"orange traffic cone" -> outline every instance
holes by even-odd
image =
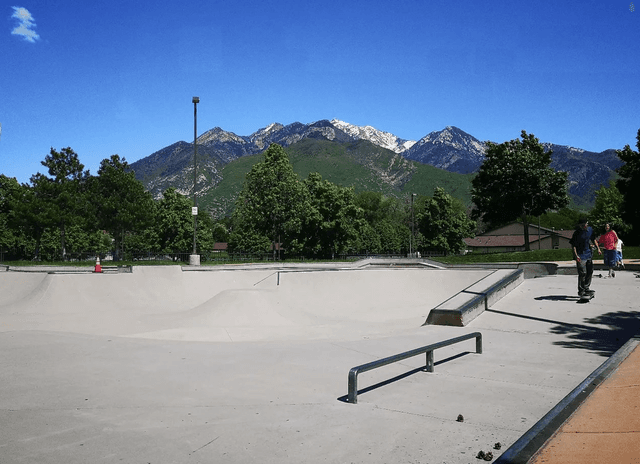
[[[99,255],[96,259],[96,262],[94,270],[95,273],[101,273],[103,272],[102,269],[100,262],[100,260]]]

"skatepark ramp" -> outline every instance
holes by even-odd
[[[358,366],[354,367],[349,371],[348,378],[348,403],[357,404],[357,379],[359,373],[368,371],[415,356],[422,354],[426,354],[426,363],[425,370],[432,373],[434,369],[434,363],[433,354],[434,350],[455,344],[472,338],[476,338],[476,354],[482,354],[482,335],[479,331],[468,334],[432,344],[419,348],[394,355]]]

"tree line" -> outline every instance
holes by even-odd
[[[262,155],[264,159],[249,172],[232,217],[216,221],[203,209],[198,210],[196,244],[198,253],[212,251],[216,242],[227,242],[231,252],[258,254],[273,253],[312,258],[324,258],[347,254],[370,253],[406,254],[411,250],[436,250],[445,253],[457,253],[463,246],[462,238],[474,234],[475,222],[468,218],[462,203],[436,187],[433,197],[418,197],[411,203],[373,192],[354,193],[353,189],[337,186],[313,172],[304,180],[298,179],[284,149],[275,143]],[[192,248],[194,224],[192,213],[193,199],[169,187],[160,200],[154,200],[137,179],[126,160],[115,155],[101,162],[97,175],[90,175],[72,148],[52,149],[42,162],[47,172],[32,175],[28,184],[20,184],[16,179],[0,174],[0,247],[4,260],[37,260],[50,261],[78,259],[86,255],[114,254],[115,259],[130,258],[142,252],[175,256],[188,254]],[[450,229],[445,239],[434,232],[434,227]]]
[[[51,261],[76,259],[87,253],[101,255],[112,252],[118,260],[128,251],[141,250],[152,252],[179,253],[187,251],[193,237],[193,230],[186,223],[191,221],[191,201],[171,188],[167,190],[162,200],[156,202],[137,179],[125,159],[115,155],[101,162],[97,175],[90,175],[73,150],[68,147],[58,151],[53,148],[41,163],[47,170],[47,174],[39,173],[31,176],[29,184],[19,184],[16,179],[0,174],[0,250],[5,260],[25,259]],[[200,219],[203,226],[198,238],[201,246],[206,246],[215,239],[208,233],[215,229],[204,213]]]
[[[525,227],[535,217],[549,217],[550,211],[559,211],[573,220],[578,213],[568,209],[567,174],[550,169],[551,156],[533,135],[522,131],[521,138],[499,144],[489,143],[484,163],[472,183],[473,210],[467,211],[461,202],[436,186],[432,196],[407,194],[403,200],[374,192],[356,192],[351,188],[336,185],[311,172],[306,179],[299,179],[282,147],[274,143],[269,147],[248,174],[231,217],[215,221],[204,209],[197,212],[197,253],[212,251],[216,242],[227,242],[230,252],[295,256],[321,259],[348,254],[400,254],[435,251],[446,254],[457,253],[464,249],[463,238],[473,236],[478,228],[493,228],[519,218]],[[25,185],[0,173],[0,252],[5,260],[60,260],[77,259],[84,253],[100,254],[113,253],[116,259],[131,257],[134,251],[171,255],[186,254],[192,249],[194,224],[191,212],[193,200],[171,188],[166,190],[160,200],[154,200],[138,180],[125,159],[115,155],[103,160],[96,175],[90,175],[71,147],[58,150],[52,149],[41,163],[46,169],[46,174],[38,172]],[[640,206],[633,196],[637,192],[640,175],[640,129],[635,152],[628,145],[617,153],[625,163],[618,171],[619,179],[610,187],[601,186],[596,195],[596,204],[589,216],[592,223],[613,222],[628,235],[625,243],[637,243],[640,230]]]

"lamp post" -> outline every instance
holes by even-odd
[[[192,210],[194,228],[193,243],[193,251],[190,257],[190,265],[200,265],[200,256],[196,254],[197,217],[198,210],[197,205],[197,195],[196,191],[197,173],[197,105],[199,102],[199,97],[194,96],[192,99],[194,106],[194,175],[193,191],[194,199],[194,206]]]
[[[410,257],[413,257],[412,247],[412,243],[414,236],[414,198],[417,194],[413,193],[411,195],[411,227],[410,248]]]

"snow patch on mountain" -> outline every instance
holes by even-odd
[[[354,138],[368,140],[374,144],[393,151],[396,153],[401,153],[412,146],[417,142],[401,139],[388,132],[381,131],[371,126],[358,126],[336,119],[334,119],[330,121],[332,125],[346,133]]]

